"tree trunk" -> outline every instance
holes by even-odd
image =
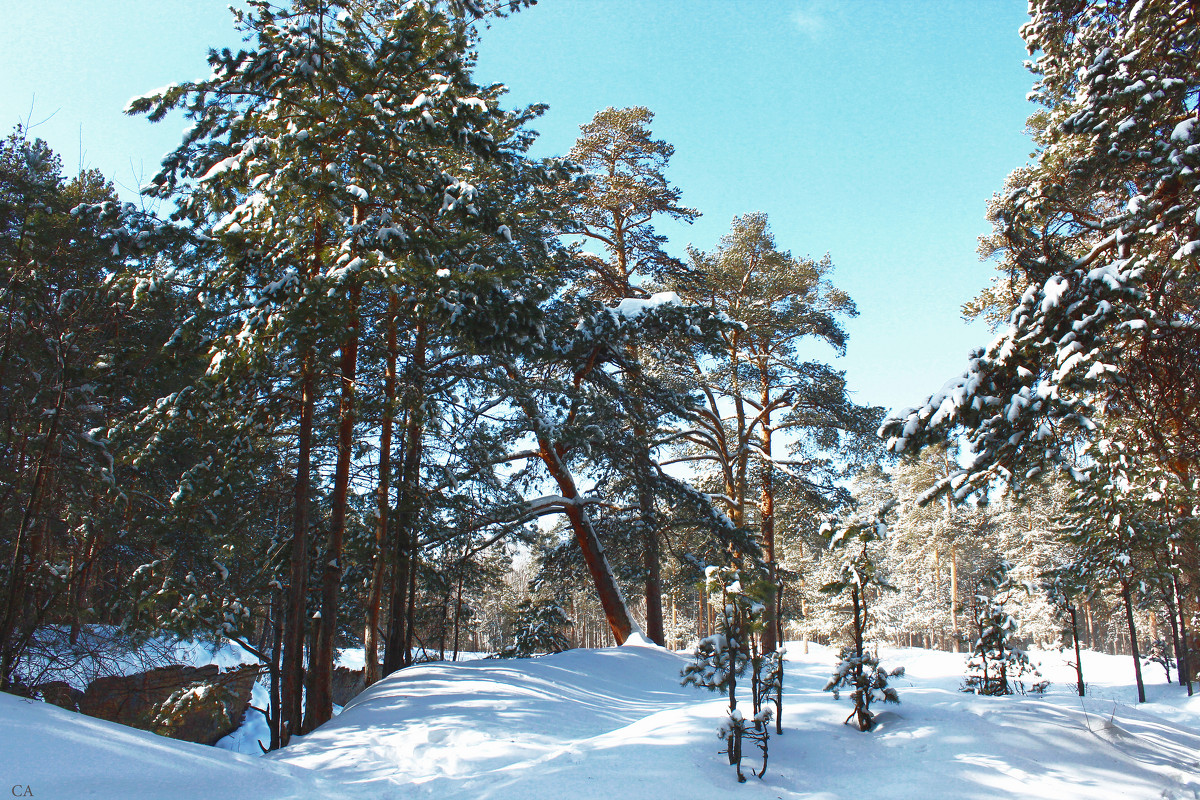
[[[960,652],[960,636],[957,613],[958,582],[957,577],[957,547],[953,544],[950,549],[950,612],[954,652]]]
[[[283,644],[281,717],[281,745],[287,745],[291,735],[302,733],[302,699],[305,680],[306,602],[308,567],[308,512],[311,472],[311,451],[315,402],[315,384],[312,352],[307,352],[300,358],[300,411],[296,476],[294,488],[293,532],[288,593],[285,616],[285,632]]]
[[[425,424],[424,393],[427,350],[426,325],[419,321],[414,328],[412,352],[406,369],[405,424],[403,437],[404,449],[400,465],[400,478],[397,490],[397,549],[403,551],[400,555],[399,573],[394,589],[388,647],[390,659],[385,666],[385,674],[412,664],[413,625],[417,572],[419,567],[418,536],[419,494]]]
[[[421,559],[415,544],[411,544],[408,574],[407,604],[405,610],[405,635],[401,654],[404,666],[411,666],[414,662],[412,651],[416,637],[415,624],[415,608],[416,604],[418,572],[421,565]],[[422,643],[422,660],[425,656],[425,651]]]
[[[578,504],[579,494],[572,476],[560,459],[550,442],[539,436],[540,453],[563,498],[567,501],[565,513],[583,556],[610,629],[617,644],[621,646],[634,632],[641,632],[630,614],[598,537],[584,508]]]
[[[621,645],[634,633],[642,632],[630,614],[598,536],[585,509],[580,503],[581,498],[573,477],[554,443],[539,428],[534,431],[537,438],[539,456],[558,487],[559,493],[565,502],[564,511],[583,556],[607,622],[617,645]],[[523,410],[528,420],[538,420],[542,418],[538,408],[527,398],[523,398]],[[507,366],[508,377],[516,381],[520,378],[515,367]]]
[[[1081,656],[1078,633],[1076,610],[1074,605],[1068,606],[1070,614],[1076,662],[1075,666],[1077,678],[1077,692],[1080,697],[1085,697],[1085,685],[1083,677],[1081,661]]]
[[[312,661],[312,681],[306,705],[306,728],[312,730],[332,717],[332,682],[334,655],[337,647],[337,618],[342,574],[342,555],[347,516],[351,460],[353,456],[355,417],[355,388],[359,331],[358,303],[360,288],[356,286],[349,291],[346,335],[341,347],[340,367],[341,389],[338,417],[338,438],[328,541],[324,556],[321,615]]]
[[[1123,583],[1122,590],[1122,595],[1125,607],[1131,653],[1133,659],[1138,695],[1138,703],[1146,703],[1146,698],[1140,663],[1140,656],[1136,636],[1136,631],[1130,590],[1128,586]]]
[[[856,662],[852,671],[853,677],[853,685],[857,688],[862,686],[863,633],[865,626],[865,612],[860,601],[860,594],[858,586],[852,586],[853,625]],[[866,731],[869,725],[869,719],[866,715],[866,710],[863,706],[862,694],[857,694],[855,712],[857,726],[860,731]]]
[[[1193,694],[1191,661],[1187,633],[1186,617],[1183,604],[1184,594],[1180,591],[1178,575],[1173,577],[1173,590],[1175,597],[1175,604],[1178,612],[1180,629],[1180,652],[1178,664],[1178,673],[1185,679],[1189,698]]]
[[[457,587],[457,594],[454,615],[453,646],[453,650],[452,661],[457,662],[459,654],[460,630],[461,616],[463,605],[463,585],[464,583],[463,574],[460,570]]]
[[[780,588],[778,582],[775,547],[773,468],[771,463],[773,431],[771,427],[770,412],[766,411],[762,422],[761,445],[764,457],[763,461],[760,499],[761,537],[771,585],[772,596],[765,605],[762,645],[764,653],[773,652],[779,647],[778,632],[777,598]],[[770,400],[765,374],[761,400],[764,409],[768,408]]]
[[[282,727],[281,662],[282,645],[285,628],[285,600],[282,588],[276,583],[277,587],[272,596],[272,630],[270,674],[268,723],[270,732],[270,749],[275,750],[282,746]]]
[[[368,687],[380,679],[378,643],[386,561],[386,550],[390,504],[390,486],[392,431],[395,408],[397,351],[396,344],[396,318],[398,311],[398,299],[390,289],[386,339],[387,357],[384,382],[384,405],[380,439],[374,551],[364,635],[364,685]]]
[[[406,634],[405,627],[405,612],[407,605],[409,559],[407,543],[400,541],[397,535],[393,550],[396,560],[392,575],[387,631],[384,643],[384,655],[382,669],[383,676],[388,675],[405,666],[402,654]]]
[[[646,636],[661,647],[665,645],[663,622],[661,569],[655,494],[652,487],[652,472],[655,468],[651,456],[652,438],[646,426],[645,406],[639,395],[642,384],[642,373],[638,348],[632,345],[626,350],[630,365],[629,376],[633,397],[631,407],[634,416],[633,433],[639,449],[636,455],[635,472],[637,484],[636,490],[643,543],[643,567],[646,575],[644,590],[646,613]]]
[[[588,516],[582,508],[572,502],[565,511],[596,589],[607,623],[617,644],[621,645],[634,633],[640,631],[629,612],[597,535]],[[568,475],[567,483],[559,483],[563,496],[570,501],[579,497]]]
[[[647,630],[647,637],[660,646],[665,646],[665,639],[663,621],[661,568],[657,524],[657,516],[654,509],[655,499],[653,493],[643,480],[638,490],[641,521],[643,529],[643,565],[646,573],[645,586],[645,595]],[[645,478],[651,468],[648,452],[641,467]]]
[[[1168,612],[1168,619],[1171,636],[1172,653],[1174,653],[1177,670],[1177,677],[1179,685],[1184,684],[1182,672],[1177,669],[1181,663],[1179,655],[1182,651],[1179,633],[1179,627],[1173,588],[1169,586],[1163,592],[1165,605]],[[1167,663],[1168,683],[1170,683],[1169,673],[1170,669],[1170,662],[1168,659]]]

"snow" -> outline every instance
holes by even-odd
[[[624,298],[611,310],[614,314],[627,319],[636,318],[649,309],[665,305],[682,305],[682,300],[677,293],[669,291],[652,294],[649,299],[635,298]]]
[[[1174,141],[1186,144],[1191,140],[1193,129],[1197,121],[1195,117],[1189,117],[1176,125],[1173,130],[1170,139]]]
[[[35,701],[0,693],[0,773],[7,783],[28,786],[36,798],[170,798],[180,800],[298,798],[336,796],[320,775],[282,763],[232,754],[214,748],[168,739],[154,734],[95,719]]]
[[[961,693],[965,655],[913,649],[882,648],[881,663],[890,670],[904,666],[905,676],[894,681],[902,703],[879,713],[877,730],[865,734],[842,724],[850,705],[821,691],[838,659],[828,648],[791,642],[788,657],[782,736],[772,736],[767,776],[738,787],[715,735],[727,712],[720,696],[678,685],[686,655],[646,646],[571,651],[535,659],[436,663],[405,669],[367,690],[331,721],[277,753],[255,759],[153,736],[10,696],[0,696],[0,774],[32,786],[37,797],[173,797],[348,798],[437,797],[441,800],[640,797],[671,798],[724,797],[736,792],[761,800],[942,797],[976,800],[1006,796],[1028,798],[1183,798],[1200,793],[1199,697],[1188,699],[1181,686],[1165,684],[1162,670],[1146,669],[1149,703],[1136,706],[1130,658],[1084,651],[1088,698],[1075,696],[1073,671],[1058,653],[1030,653],[1053,684],[1045,696],[992,698]]]

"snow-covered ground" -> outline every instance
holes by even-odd
[[[906,676],[898,681],[902,704],[884,708],[876,731],[864,734],[841,724],[850,708],[820,690],[835,659],[824,648],[791,646],[782,736],[772,738],[767,776],[738,787],[714,733],[723,715],[720,697],[677,685],[684,656],[649,647],[579,650],[533,660],[431,664],[406,670],[366,691],[323,727],[267,758],[252,758],[157,737],[0,694],[0,781],[31,786],[35,797],[162,798],[438,798],[442,800],[643,797],[659,800],[743,796],[767,800],[877,798],[1200,798],[1200,696],[1190,699],[1157,668],[1146,670],[1150,703],[1136,705],[1130,658],[1085,652],[1084,669],[1090,695],[1082,701],[1074,694],[1073,673],[1056,653],[1036,654],[1053,684],[1045,697],[984,698],[960,693],[964,656],[913,649],[883,650],[884,666],[906,666]]]

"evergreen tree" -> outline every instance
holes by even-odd
[[[112,186],[96,171],[86,171],[67,181],[60,160],[45,143],[18,128],[0,143],[0,468],[0,689],[9,690],[22,678],[20,663],[40,627],[52,620],[69,625],[73,644],[82,624],[93,621],[94,585],[103,579],[110,547],[133,510],[114,507],[114,501],[130,500],[117,490],[117,464],[104,431],[134,403],[169,385],[155,359],[156,338],[169,330],[174,315],[170,304],[150,301],[135,309],[124,292],[130,277],[128,256],[116,243],[123,213]]]
[[[1017,624],[1007,607],[1010,598],[1017,589],[1010,576],[1011,566],[1001,559],[991,570],[980,578],[974,590],[972,603],[977,633],[972,655],[967,664],[968,676],[964,685],[964,691],[994,696],[1025,692],[1024,678],[1040,678],[1040,673],[1014,641]],[[1047,682],[1036,682],[1031,687],[1033,691],[1042,692]]]
[[[865,634],[871,621],[868,606],[868,595],[873,587],[875,591],[893,589],[879,575],[876,562],[877,543],[887,537],[886,517],[893,507],[890,503],[879,508],[871,518],[852,520],[844,525],[825,523],[821,531],[828,539],[830,550],[837,550],[841,557],[838,579],[821,587],[822,592],[828,595],[850,594],[851,603],[851,643],[844,648],[837,668],[824,688],[838,698],[841,687],[849,687],[854,707],[844,724],[853,719],[859,731],[870,731],[875,726],[875,715],[870,709],[872,701],[899,703],[898,693],[887,684],[889,678],[904,675],[903,667],[889,671],[879,666],[878,661],[864,646]]]
[[[881,429],[893,451],[911,451],[933,441],[964,436],[974,456],[970,464],[945,477],[938,488],[962,499],[995,479],[1021,484],[1056,464],[1081,481],[1087,465],[1074,462],[1079,446],[1091,438],[1121,439],[1188,487],[1197,477],[1196,392],[1200,347],[1195,328],[1197,258],[1200,254],[1200,194],[1197,190],[1200,126],[1194,97],[1200,89],[1200,42],[1195,5],[1168,0],[1075,2],[1038,0],[1022,33],[1034,58],[1034,98],[1045,107],[1029,120],[1038,148],[1035,163],[1015,171],[989,208],[994,233],[983,242],[981,253],[999,258],[1000,274],[992,288],[966,311],[1007,322],[993,344],[973,354],[965,372],[923,403],[886,422]],[[1191,596],[1200,577],[1200,554],[1193,539],[1151,557],[1157,564],[1180,569],[1171,586],[1173,619],[1184,620],[1173,598]],[[1124,431],[1098,432],[1105,417],[1127,420]],[[1171,513],[1178,528],[1191,514]]]
[[[679,205],[681,190],[671,186],[664,175],[674,148],[665,141],[653,139],[649,126],[654,115],[643,106],[617,110],[611,107],[597,113],[591,122],[581,127],[581,135],[567,156],[585,171],[587,179],[582,191],[572,197],[570,210],[586,243],[600,244],[607,257],[584,257],[587,268],[581,273],[576,289],[607,303],[649,296],[648,286],[685,273],[684,265],[663,250],[665,238],[653,231],[655,217],[692,222],[700,213]],[[665,643],[661,605],[660,518],[656,507],[661,501],[654,492],[656,464],[653,451],[659,421],[652,416],[634,425],[633,436],[647,445],[635,455],[630,491],[636,496],[637,516],[632,522],[635,537],[641,540],[642,565],[645,575],[645,600],[648,638],[661,645]],[[627,351],[626,379],[636,415],[644,417],[652,401],[642,398],[645,354],[635,344]]]
[[[1146,597],[1154,584],[1167,579],[1157,564],[1158,555],[1165,550],[1170,531],[1155,507],[1168,504],[1169,492],[1164,490],[1176,479],[1171,473],[1156,473],[1151,463],[1139,459],[1120,441],[1101,439],[1088,451],[1093,461],[1087,479],[1075,488],[1062,520],[1065,535],[1077,550],[1076,568],[1096,584],[1114,587],[1118,591],[1124,609],[1140,702],[1146,702],[1134,613],[1138,597]]]
[[[210,349],[212,382],[238,379],[234,367],[257,351],[290,360],[298,461],[284,662],[284,716],[290,732],[311,728],[329,718],[332,661],[338,635],[351,472],[360,426],[358,391],[359,347],[364,331],[381,327],[363,313],[381,306],[367,302],[373,294],[398,286],[418,287],[431,296],[430,312],[465,334],[503,336],[510,324],[505,317],[482,319],[475,312],[497,313],[494,296],[523,266],[499,200],[540,183],[554,183],[562,172],[529,165],[522,154],[530,139],[520,130],[529,115],[504,113],[497,105],[500,87],[477,87],[472,81],[468,25],[436,6],[380,0],[372,3],[301,0],[282,10],[263,0],[236,14],[239,27],[255,43],[251,51],[211,53],[212,77],[174,86],[131,102],[129,110],[159,120],[171,108],[182,107],[194,123],[180,147],[166,158],[150,194],[175,201],[175,219],[216,242],[220,266],[203,276],[203,309],[220,304],[227,313]],[[299,702],[308,611],[305,604],[314,418],[327,375],[336,388],[336,441],[327,531],[322,538],[320,607],[307,684],[307,714],[301,727]]]
[[[513,610],[512,639],[496,654],[502,658],[526,658],[537,655],[561,652],[568,649],[569,643],[563,632],[573,624],[561,607],[554,603],[539,602],[527,597]]]
[[[753,641],[763,628],[766,606],[763,602],[770,587],[760,580],[752,581],[735,567],[708,566],[705,571],[704,591],[717,613],[718,631],[714,635],[701,639],[695,649],[692,662],[681,673],[682,683],[724,693],[728,699],[727,715],[717,734],[726,744],[725,752],[731,765],[735,766],[738,782],[746,781],[741,769],[744,741],[748,739],[758,744],[763,758],[761,768],[753,773],[761,779],[765,772],[768,758],[769,724],[773,714],[767,703],[775,683],[782,681],[782,673],[775,658],[765,660]],[[752,718],[748,721],[737,705],[737,681],[752,666]]]
[[[887,422],[882,430],[894,451],[913,449],[957,429],[967,433],[974,458],[972,466],[944,479],[942,487],[962,497],[996,477],[1019,482],[1056,462],[1069,464],[1074,443],[1093,429],[1101,409],[1134,419],[1159,463],[1186,479],[1193,471],[1197,340],[1187,321],[1196,305],[1195,280],[1200,235],[1195,142],[1200,133],[1193,101],[1200,83],[1195,7],[1177,2],[1065,2],[1046,0],[1031,5],[1031,20],[1022,28],[1038,77],[1033,96],[1046,107],[1031,120],[1039,148],[1035,165],[1016,171],[990,211],[996,231],[983,250],[1000,255],[1004,288],[969,309],[1009,320],[993,344],[973,355],[965,374],[920,405]]]
[[[828,256],[818,260],[793,257],[790,252],[778,250],[764,214],[751,214],[736,219],[713,253],[689,250],[691,275],[678,289],[687,300],[707,304],[739,324],[726,329],[719,358],[693,358],[686,363],[690,379],[699,384],[706,403],[697,425],[679,434],[692,448],[678,460],[712,462],[719,476],[715,497],[736,525],[750,525],[756,512],[762,550],[776,583],[776,496],[782,489],[816,499],[840,498],[844,493],[837,485],[841,467],[872,447],[865,441],[879,420],[877,410],[856,405],[849,399],[843,375],[820,361],[802,359],[800,347],[814,338],[843,353],[847,341],[840,319],[858,314],[850,297],[829,282],[832,263]],[[776,600],[769,604],[763,647],[773,651],[780,642]],[[777,438],[783,438],[793,452],[790,459],[775,451]],[[756,505],[752,497],[756,483],[759,497]]]

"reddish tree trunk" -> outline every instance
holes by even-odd
[[[549,442],[539,436],[539,445],[543,460],[559,488],[560,493],[567,502],[565,512],[583,556],[599,598],[607,622],[617,644],[622,644],[635,632],[640,632],[632,619],[590,519],[583,508],[578,504],[579,494],[572,477]]]
[[[396,319],[398,303],[394,294],[389,292],[389,314],[386,337],[387,357],[384,385],[384,405],[379,452],[379,472],[377,494],[377,515],[375,529],[375,545],[364,635],[365,662],[364,671],[364,685],[369,686],[380,679],[380,671],[378,652],[378,642],[386,560],[385,555],[390,505],[390,480],[393,419],[395,406],[397,352],[396,347]]]
[[[304,679],[304,657],[307,617],[306,602],[308,563],[308,510],[311,474],[311,445],[315,403],[312,353],[306,353],[300,360],[300,414],[298,434],[298,451],[294,495],[293,528],[289,583],[285,614],[285,628],[283,642],[280,745],[286,745],[291,735],[302,733],[302,702]]]
[[[350,469],[353,452],[355,419],[355,387],[359,333],[358,302],[360,288],[356,287],[349,292],[346,336],[341,347],[340,364],[341,394],[339,406],[338,440],[328,540],[324,556],[321,617],[313,650],[310,687],[306,705],[306,726],[310,731],[332,717],[332,679],[334,654],[336,647],[338,606],[342,574],[342,554],[347,515]]]
[[[769,411],[764,411],[760,443],[764,458],[761,483],[760,508],[761,526],[761,538],[773,593],[764,613],[764,629],[762,635],[762,648],[764,653],[774,652],[778,648],[779,642],[778,634],[779,624],[776,599],[775,595],[778,591],[778,583],[775,552],[773,469],[771,463],[772,431]],[[764,378],[761,398],[764,410],[769,407],[770,394]]]

